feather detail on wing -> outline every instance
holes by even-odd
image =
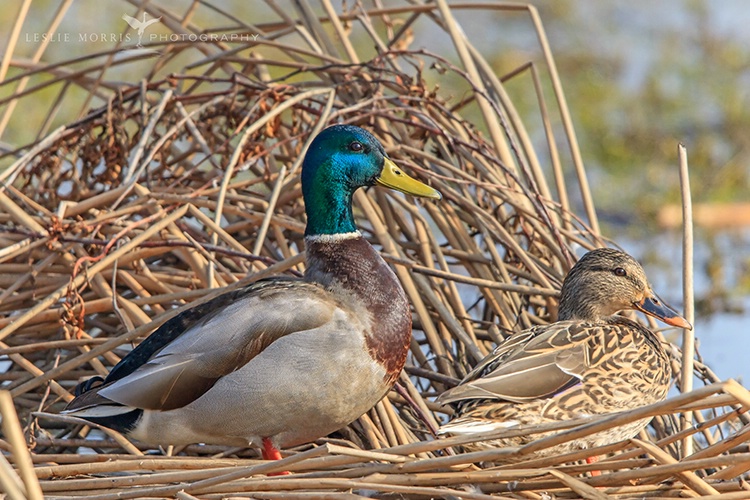
[[[182,407],[202,396],[222,377],[244,366],[279,338],[294,333],[318,328],[332,320],[334,312],[339,305],[319,286],[295,280],[276,280],[256,283],[238,291],[227,293],[187,311],[169,321],[136,348],[113,369],[103,385],[81,395],[68,406],[67,411],[95,404],[119,404],[134,408],[166,411]]]
[[[488,399],[501,400],[519,403],[547,398],[560,393],[580,382],[585,371],[590,364],[590,348],[587,342],[589,335],[579,322],[568,321],[533,328],[514,335],[501,344],[463,379],[461,384],[445,392],[438,398],[438,402],[445,404],[474,399]]]

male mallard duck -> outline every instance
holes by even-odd
[[[559,307],[559,322],[535,327],[512,335],[483,360],[455,387],[443,393],[438,401],[457,405],[456,417],[441,428],[441,433],[457,435],[500,430],[520,425],[531,425],[561,421],[636,408],[665,399],[670,385],[672,371],[667,353],[654,333],[637,323],[614,313],[626,309],[636,309],[676,327],[693,328],[687,321],[657,299],[642,268],[630,255],[614,249],[596,249],[586,254],[574,265],[563,282]],[[639,432],[651,419],[645,419],[543,450],[535,456],[548,456],[611,443],[630,438]],[[465,447],[471,451],[527,444],[541,434],[470,443]]]
[[[278,448],[299,445],[328,434],[350,423],[376,404],[389,391],[403,367],[410,341],[412,323],[409,303],[395,274],[356,228],[352,212],[352,195],[358,188],[378,184],[417,196],[440,199],[440,192],[409,177],[390,160],[378,140],[368,132],[355,126],[337,125],[325,129],[312,141],[303,163],[301,179],[307,218],[306,239],[307,267],[303,280],[280,277],[266,279],[224,294],[184,312],[164,324],[126,356],[102,379],[84,382],[64,412],[117,430],[146,443],[179,445],[199,442],[233,446],[262,446],[265,458],[279,458]]]

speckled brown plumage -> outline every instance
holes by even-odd
[[[568,274],[561,289],[560,321],[520,332],[510,337],[468,374],[460,385],[442,394],[438,401],[455,404],[456,417],[440,429],[443,434],[467,434],[511,428],[518,425],[534,425],[632,409],[663,400],[667,394],[672,374],[668,355],[658,338],[648,329],[635,322],[613,314],[622,309],[638,309],[675,326],[690,327],[685,320],[659,302],[652,290],[640,265],[627,254],[613,249],[598,249],[584,255]],[[538,452],[536,456],[546,456],[614,442],[632,437],[648,423],[647,419],[611,429]],[[545,435],[544,434],[480,441],[465,446],[470,450],[522,445]]]

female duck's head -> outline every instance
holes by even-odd
[[[691,329],[691,325],[676,312],[661,302],[653,291],[644,271],[640,264],[628,254],[615,249],[601,248],[588,252],[575,264],[566,277],[562,285],[559,312],[559,320],[575,319],[593,321],[612,315],[621,310],[634,309],[654,317],[670,325]]]
[[[340,234],[356,231],[352,210],[352,195],[358,188],[378,184],[416,196],[441,199],[440,192],[406,175],[388,157],[379,141],[370,133],[358,127],[349,125],[336,125],[323,130],[312,142],[304,159],[301,177],[303,194],[307,216],[306,235]]]

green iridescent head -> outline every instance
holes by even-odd
[[[381,144],[373,135],[361,128],[349,125],[335,125],[324,130],[313,140],[304,159],[301,176],[303,195],[308,219],[305,235],[337,234],[353,232],[356,228],[352,212],[352,195],[358,188],[378,184],[416,196],[441,199],[440,192],[406,175],[389,159]]]

